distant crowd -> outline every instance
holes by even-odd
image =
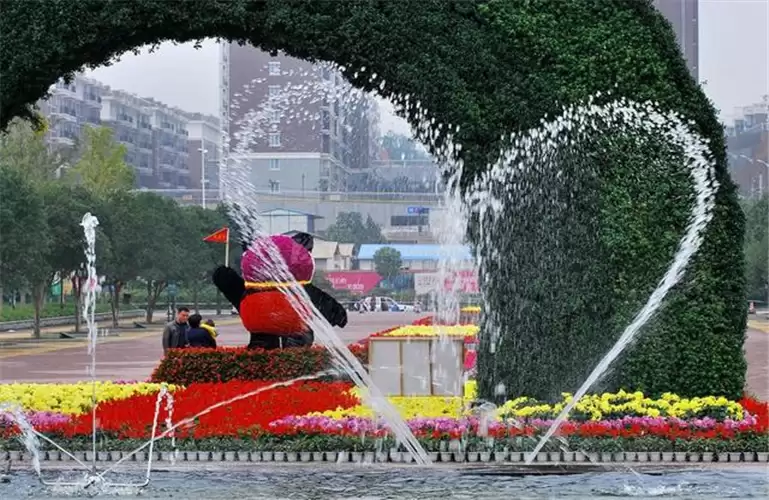
[[[165,354],[169,349],[193,347],[191,348],[217,348],[216,340],[217,334],[214,321],[210,319],[203,320],[202,316],[199,313],[191,314],[187,307],[179,307],[177,311],[176,318],[165,326],[162,337],[162,343]]]

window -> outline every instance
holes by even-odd
[[[395,215],[391,217],[391,226],[396,227],[408,227],[429,226],[429,215]]]
[[[269,97],[275,97],[279,95],[281,90],[280,86],[278,85],[270,85],[269,88]]]
[[[270,123],[280,123],[281,113],[279,109],[272,109],[269,111]]]
[[[268,65],[269,75],[273,76],[277,76],[281,74],[280,69],[280,62],[278,61],[272,61],[268,63]]]
[[[272,147],[280,147],[281,145],[281,136],[280,132],[271,132],[269,135],[269,146]]]
[[[331,143],[329,135],[325,134],[323,134],[321,138],[322,153],[326,154],[330,154],[331,150],[331,146],[330,143]]]
[[[280,160],[278,159],[270,159],[269,162],[269,167],[271,171],[279,171],[280,169]]]
[[[275,193],[279,193],[280,191],[280,182],[271,180],[269,181],[270,191],[270,192]]]

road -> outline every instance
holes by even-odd
[[[0,383],[18,382],[73,382],[89,379],[90,358],[85,340],[65,343],[57,342],[21,346],[17,348],[4,347],[0,353]],[[144,380],[148,378],[162,357],[161,332],[158,328],[147,331],[125,333],[118,337],[101,339],[97,347],[97,378],[101,380]],[[335,329],[345,343],[355,342],[383,329],[410,323],[422,315],[410,313],[396,313],[379,312],[365,314],[351,313],[345,329]],[[219,343],[228,347],[248,344],[248,334],[244,331],[237,317],[218,320]]]
[[[16,381],[37,382],[70,382],[88,379],[88,369],[90,362],[85,341],[68,342],[50,342],[13,348],[4,347],[0,352],[0,383]],[[118,337],[101,339],[97,349],[97,378],[103,380],[145,380],[163,357],[159,330],[137,332],[125,333]],[[745,349],[748,366],[746,388],[752,394],[769,402],[769,322],[751,321],[747,334]],[[410,323],[420,315],[408,313],[378,313],[363,314],[351,313],[346,329],[336,329],[343,341],[351,343],[366,337],[372,333],[394,326]],[[219,342],[223,345],[245,345],[249,340],[236,317],[219,320]]]

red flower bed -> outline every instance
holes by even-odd
[[[291,415],[297,415],[349,407],[359,404],[358,398],[348,394],[351,384],[340,382],[316,382],[312,381],[274,388],[216,409],[198,418],[192,425],[182,426],[174,432],[177,437],[193,437],[197,439],[211,437],[233,437],[260,434],[272,421]],[[134,438],[146,439],[150,437],[157,395],[138,395],[122,400],[112,401],[100,404],[97,411],[98,426],[100,431],[121,439]],[[196,414],[213,405],[270,385],[268,382],[228,382],[230,383],[193,384],[186,388],[174,392],[173,422],[177,423]],[[69,424],[58,424],[40,431],[59,433],[69,437],[90,435],[92,422],[90,413],[76,416]],[[163,401],[159,419],[158,435],[165,430],[166,406]]]
[[[299,377],[313,375],[333,367],[331,356],[325,348],[315,347],[268,350],[239,348],[197,349],[188,349],[170,350],[152,374],[151,381],[185,385],[196,383],[228,382],[235,380],[288,380]],[[366,366],[368,362],[368,351],[366,345],[350,345],[351,352]]]

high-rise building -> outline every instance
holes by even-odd
[[[350,84],[328,65],[319,65],[283,55],[273,55],[250,46],[224,44],[221,54],[222,74],[222,108],[223,118],[229,118],[228,154],[250,164],[252,169],[252,181],[257,191],[283,192],[343,191],[350,172],[367,164],[370,159],[370,127],[367,121],[371,109],[367,97],[339,98],[340,95],[352,95]],[[265,111],[257,125],[249,127],[249,131],[259,128],[258,134],[252,134],[247,148],[242,140],[243,122],[258,111]]]
[[[698,8],[699,0],[654,0],[654,5],[668,20],[672,25],[676,34],[682,52],[686,60],[692,75],[697,82],[699,78],[698,73],[699,43],[698,29]]]
[[[732,178],[739,187],[741,196],[752,197],[762,196],[769,191],[769,95],[765,95],[761,102],[735,109],[737,117],[731,125],[726,127],[727,140],[729,155],[730,171]]]

